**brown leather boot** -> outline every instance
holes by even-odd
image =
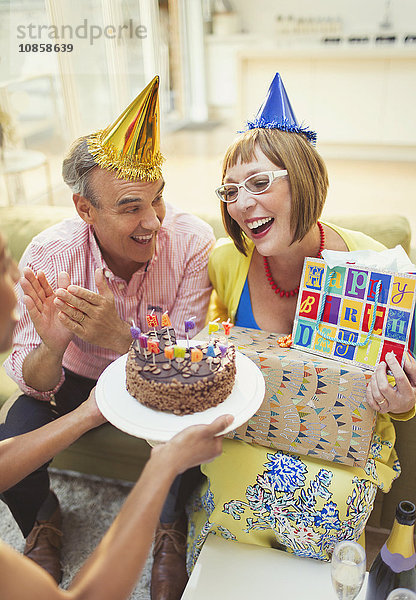
[[[181,597],[188,580],[186,568],[186,549],[187,521],[185,517],[184,516],[172,523],[160,523],[156,531],[153,555],[154,559],[152,568],[151,583],[151,600],[179,600]]]
[[[24,555],[31,559],[48,572],[55,580],[59,584],[62,579],[62,567],[60,559],[62,543],[62,518],[58,500],[55,495],[57,505],[51,515],[45,520],[38,519],[35,524],[26,540],[24,551]]]

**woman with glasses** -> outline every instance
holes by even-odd
[[[210,318],[230,319],[236,325],[289,335],[292,330],[304,257],[319,257],[323,249],[343,251],[364,249],[383,250],[382,245],[361,233],[347,230],[319,221],[327,193],[328,179],[324,162],[314,147],[315,134],[298,125],[278,74],[256,118],[228,149],[223,162],[222,185],[215,191],[221,202],[222,217],[229,238],[218,242],[210,258],[209,273],[215,292]],[[405,420],[414,415],[416,380],[416,362],[409,358],[403,370],[392,353],[386,355],[386,363],[397,379],[394,389],[388,382],[385,362],[378,366],[367,389],[367,401],[378,413],[377,427],[367,466],[363,469],[296,455],[234,440],[225,440],[223,455],[213,463],[201,467],[207,479],[195,501],[190,519],[188,553],[188,571],[192,568],[207,535],[211,533],[242,542],[284,548],[298,555],[328,560],[338,539],[363,539],[364,527],[372,509],[377,487],[387,492],[401,470],[393,447],[395,436],[390,417]]]

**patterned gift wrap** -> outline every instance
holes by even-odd
[[[260,369],[265,379],[266,389],[264,400],[258,411],[249,421],[230,433],[226,437],[330,461],[361,467],[365,466],[376,421],[376,413],[365,401],[366,385],[372,374],[352,365],[344,365],[336,361],[319,357],[291,348],[281,348],[277,342],[280,335],[259,330],[233,326],[229,339],[236,349],[250,358]],[[206,327],[195,339],[207,340],[209,334]]]
[[[386,353],[393,351],[399,363],[403,364],[405,353],[407,349],[415,306],[416,277],[410,274],[386,272],[354,264],[330,269],[322,259],[305,258],[292,334],[294,347],[319,356],[323,356],[372,370],[384,359]]]

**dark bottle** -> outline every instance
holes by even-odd
[[[386,600],[390,591],[396,588],[405,588],[416,592],[416,555],[414,543],[414,529],[416,518],[416,505],[409,501],[401,501],[398,505],[396,511],[396,517],[390,535],[372,564],[369,572],[366,596],[366,600]]]

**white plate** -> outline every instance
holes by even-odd
[[[234,414],[234,420],[232,424],[224,433],[231,431],[246,422],[257,410],[263,401],[265,390],[264,379],[259,368],[247,357],[236,350],[236,377],[235,384],[231,393],[226,400],[217,406],[194,414],[181,416],[154,410],[143,405],[130,395],[126,389],[126,380],[125,369],[127,354],[120,357],[108,366],[101,375],[98,380],[96,388],[96,398],[99,409],[109,422],[121,430],[136,437],[162,442],[167,441],[177,433],[189,426],[197,424],[209,424],[217,417],[224,414]]]

